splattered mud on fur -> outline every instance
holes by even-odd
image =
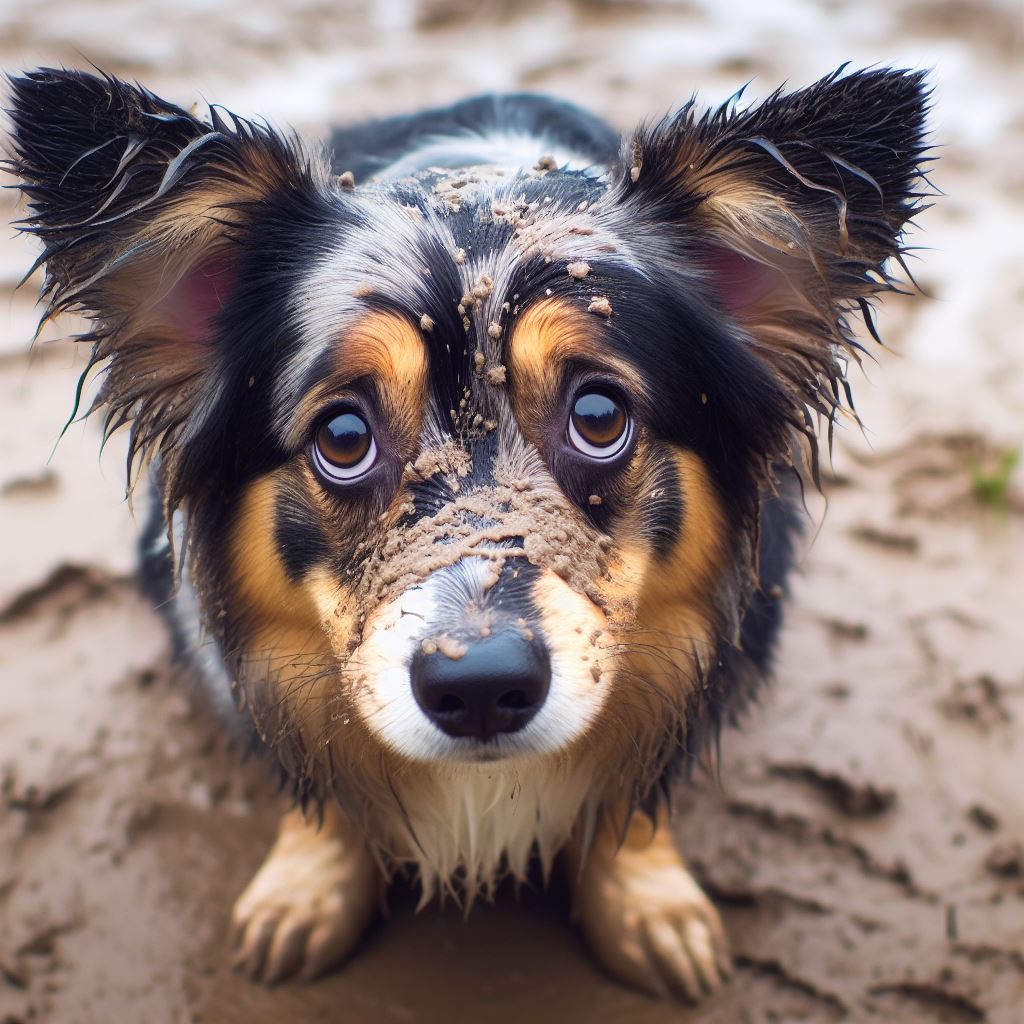
[[[453,439],[449,439],[443,445],[424,450],[415,461],[406,467],[406,480],[426,480],[438,475],[460,478],[465,477],[471,470],[471,456],[466,447]]]
[[[602,586],[610,582],[615,564],[611,538],[589,526],[561,496],[526,479],[511,479],[458,495],[435,514],[387,534],[374,546],[360,568],[349,600],[361,609],[371,609],[385,604],[438,571],[469,557],[488,559],[497,573],[506,562],[524,558],[540,568],[550,569],[607,613],[628,624],[633,611],[620,597],[613,608]],[[427,470],[464,476],[468,471],[467,455],[454,442],[420,457],[415,465],[419,476],[428,476]],[[522,548],[499,546],[511,541],[522,541]]]
[[[940,301],[891,304],[885,315],[899,359],[884,354],[860,400],[875,445],[895,445],[902,462],[882,465],[856,430],[840,438],[833,504],[802,577],[775,700],[760,710],[755,726],[726,739],[723,790],[711,785],[679,818],[688,852],[719,893],[741,958],[736,985],[701,1011],[714,1024],[762,1016],[830,1022],[862,1016],[910,1023],[1013,1019],[1020,1001],[1020,881],[983,870],[990,848],[1006,841],[1019,817],[1020,722],[1024,720],[1019,631],[1019,505],[990,520],[971,498],[969,474],[955,459],[939,481],[928,470],[929,439],[916,435],[919,417],[941,408],[943,432],[980,429],[994,442],[1020,444],[1020,299],[1012,249],[1020,235],[1019,18],[1007,4],[866,3],[856,6],[858,49],[949,54],[937,63],[949,161],[938,182],[952,197],[928,219],[928,284]],[[6,553],[4,599],[30,598],[20,615],[5,620],[6,679],[0,728],[7,804],[0,825],[8,856],[0,873],[0,913],[8,936],[0,957],[26,987],[0,981],[0,1003],[19,1020],[235,1019],[240,1005],[254,1024],[351,1008],[354,1020],[372,1019],[384,992],[395,1017],[677,1022],[681,1012],[606,983],[533,889],[500,895],[500,915],[412,914],[407,897],[392,902],[392,927],[377,929],[356,969],[311,986],[255,990],[224,963],[221,934],[233,901],[271,840],[278,805],[260,767],[212,749],[203,716],[185,714],[180,679],[171,684],[162,629],[129,590],[131,521],[119,502],[123,438],[112,439],[103,476],[69,436],[52,461],[59,486],[45,494],[9,495],[3,510],[20,542]],[[164,89],[190,100],[199,73],[213,96],[227,88],[243,109],[309,125],[366,111],[406,111],[432,98],[488,89],[495,69],[486,61],[446,59],[477,52],[481,28],[502,39],[501,70],[510,82],[554,83],[625,125],[696,88],[721,97],[741,80],[807,79],[846,55],[842,32],[825,39],[807,4],[785,5],[772,13],[772,46],[741,5],[609,5],[588,25],[585,49],[574,32],[553,33],[543,68],[537,62],[537,7],[469,17],[458,3],[425,6],[406,32],[379,32],[353,7],[352,32],[337,36],[336,12],[321,4],[295,13],[298,29],[269,46],[235,30],[233,8],[204,8],[205,33],[174,11],[149,29],[142,52],[121,6],[82,0],[75,45],[130,69],[151,59],[150,45],[183,55],[159,76]],[[35,255],[24,238],[4,247],[9,437],[19,441],[1,467],[6,478],[27,477],[45,463],[75,383],[68,345],[29,347],[30,296],[10,290]],[[800,781],[774,776],[770,766],[798,742],[806,763],[855,778],[858,759],[898,792],[897,806],[877,820],[848,818]],[[963,677],[994,671],[1014,717],[984,733],[932,706]],[[79,63],[61,18],[27,17],[3,39],[5,67],[24,67],[40,58]],[[676,66],[636,58],[610,76],[607,53],[692,44],[695,19],[705,42],[682,83]],[[917,536],[917,553],[867,545],[853,533],[864,523]],[[984,831],[959,812],[976,801],[997,812],[999,831]],[[266,83],[283,70],[313,84],[266,99]],[[79,594],[66,566],[85,566],[106,582]],[[16,800],[30,781],[55,797],[33,811]],[[88,784],[61,786],[69,753]],[[338,88],[337,68],[354,62],[368,71]],[[581,8],[556,2],[543,17],[578,19]],[[837,640],[818,615],[859,627]],[[312,32],[332,59],[312,60],[304,43]],[[281,6],[253,0],[254,16],[280,19]],[[945,906],[957,906],[958,938],[944,932]],[[522,984],[499,1006],[511,963]],[[115,935],[145,933],[152,941],[116,944]],[[81,856],[82,822],[89,821],[91,852]],[[459,986],[438,985],[457,963]],[[77,526],[54,532],[54,516]]]

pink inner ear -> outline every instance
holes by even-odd
[[[162,302],[161,307],[170,324],[186,338],[197,345],[210,344],[214,333],[214,319],[223,308],[235,284],[236,274],[233,263],[222,257],[213,257],[199,263],[181,278]]]
[[[708,254],[707,265],[711,271],[713,286],[719,299],[728,310],[739,312],[759,301],[785,281],[779,271],[730,249],[716,246]]]

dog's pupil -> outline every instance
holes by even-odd
[[[626,426],[626,414],[621,405],[613,398],[600,392],[587,392],[578,397],[572,410],[572,421],[579,434],[589,443],[599,447],[608,447],[620,438]]]
[[[370,427],[359,414],[348,411],[335,416],[323,424],[318,433],[318,445],[323,455],[332,463],[341,467],[353,467],[368,453],[371,441]]]

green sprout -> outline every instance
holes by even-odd
[[[978,459],[971,460],[969,467],[971,475],[971,493],[977,502],[995,509],[1006,510],[1009,505],[1009,495],[1010,481],[1013,473],[1020,461],[1021,449],[1008,449],[999,453],[994,464],[985,465]]]

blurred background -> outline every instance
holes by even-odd
[[[852,380],[866,431],[840,429],[823,500],[808,498],[815,521],[793,597],[776,689],[723,744],[721,771],[680,795],[680,843],[724,913],[738,958],[733,986],[698,1011],[666,1007],[611,985],[592,967],[565,918],[565,892],[504,897],[463,924],[458,911],[413,913],[410,895],[395,894],[391,918],[343,973],[310,987],[254,988],[226,966],[228,910],[268,846],[280,803],[258,765],[239,766],[174,677],[162,628],[132,587],[135,523],[123,496],[123,438],[99,457],[96,425],[73,425],[51,458],[84,358],[65,337],[81,325],[49,327],[31,349],[39,275],[14,290],[36,254],[32,240],[0,233],[0,1022],[450,1021],[753,1021],[1018,1022],[1024,1020],[1024,485],[1018,459],[1024,439],[1024,7],[1021,0],[613,0],[473,3],[468,0],[184,0],[159,6],[130,0],[0,2],[0,67],[9,72],[40,65],[101,66],[185,105],[205,99],[316,135],[332,124],[506,88],[550,91],[588,106],[624,130],[697,94],[717,104],[746,82],[752,100],[784,83],[801,87],[845,62],[931,68],[937,185],[945,194],[920,219],[912,268],[925,295],[887,298],[879,320],[886,343]],[[0,195],[4,222],[17,217],[15,192]]]

